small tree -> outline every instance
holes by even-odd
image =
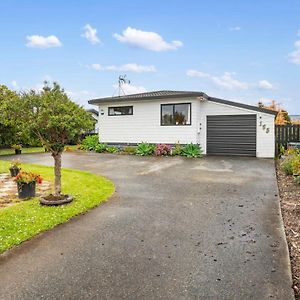
[[[3,85],[0,85],[0,145],[3,146],[9,146],[15,143],[18,143],[17,138],[18,135],[16,127],[12,126],[11,122],[10,121],[9,115],[7,115],[8,109],[8,107],[18,96],[16,92],[10,90],[7,86]]]
[[[270,105],[266,105],[260,101],[259,103],[258,101],[258,107],[263,108],[269,109],[274,111],[277,112],[277,115],[275,119],[275,124],[278,125],[282,125],[291,124],[291,120],[289,116],[287,111],[281,108],[279,103],[278,103],[274,100],[272,100]]]
[[[55,196],[59,196],[61,192],[61,157],[65,146],[72,140],[80,135],[83,131],[92,129],[93,125],[90,115],[81,107],[70,100],[62,88],[55,82],[51,87],[46,81],[41,92],[34,91],[25,92],[10,106],[13,112],[15,124],[24,131],[29,131],[38,137],[42,144],[51,154],[54,159],[55,187]]]

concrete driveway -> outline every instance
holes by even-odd
[[[90,212],[33,239],[0,256],[0,299],[227,299],[293,299],[289,261],[279,206],[273,161],[260,159],[209,157],[202,159],[140,157],[104,154],[66,153],[63,158],[63,167],[87,170],[107,176],[115,182],[117,192],[108,202]],[[22,155],[22,161],[52,165],[52,158],[47,154]]]

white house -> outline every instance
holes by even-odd
[[[95,124],[94,130],[93,131],[94,133],[98,133],[99,131],[99,125],[98,121],[99,117],[99,112],[97,110],[93,109],[87,109],[86,111],[92,116],[96,123]]]
[[[274,121],[276,112],[258,107],[211,97],[201,92],[177,91],[157,91],[153,92],[95,99],[88,102],[99,107],[99,115],[100,141],[107,144],[128,145],[134,145],[141,142],[175,144],[199,143],[206,155],[240,155],[270,158],[274,157],[275,147]]]

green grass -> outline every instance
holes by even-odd
[[[28,148],[22,148],[22,154],[31,153],[40,153],[45,151],[43,147],[30,147]],[[7,148],[3,149],[0,149],[0,156],[3,155],[13,155],[15,152],[15,150],[11,148]],[[69,149],[73,150],[77,150],[77,145],[71,145],[66,147],[70,148]],[[19,157],[17,158],[21,157],[19,155],[15,157]]]
[[[71,203],[66,205],[53,207],[47,206],[41,206],[37,198],[21,202],[12,206],[0,209],[0,253],[14,246],[19,244],[44,231],[51,229],[57,225],[65,222],[77,215],[83,213],[105,201],[114,193],[114,186],[112,182],[105,178],[88,172],[62,169],[62,192],[74,196],[75,200]],[[54,178],[53,172],[53,168],[44,166],[23,164],[21,169],[41,174],[44,179],[53,182]],[[0,161],[0,173],[7,172],[11,162]]]
[[[33,147],[29,148],[22,148],[22,154],[29,153],[35,153],[44,152],[44,148],[42,147]],[[0,155],[11,155],[15,153],[15,150],[10,148],[6,148],[4,149],[0,149]]]

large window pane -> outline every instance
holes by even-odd
[[[181,104],[165,104],[161,105],[161,124],[162,126],[183,125],[191,125],[191,103],[185,103]]]
[[[173,105],[162,105],[162,112],[161,110],[162,116],[162,125],[173,125]]]
[[[174,117],[175,121],[175,125],[190,125],[190,104],[177,104],[179,105],[175,105]]]
[[[108,115],[110,116],[127,115],[132,115],[133,113],[133,106],[124,106],[122,107],[109,107],[108,110]]]

